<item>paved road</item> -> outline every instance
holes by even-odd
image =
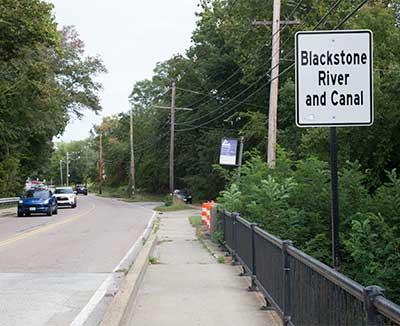
[[[116,267],[136,240],[141,235],[153,213],[151,204],[122,202],[115,199],[104,199],[90,196],[79,196],[77,209],[59,209],[59,214],[51,217],[37,216],[20,218],[12,217],[0,217],[0,325],[69,325],[90,299],[97,289]]]

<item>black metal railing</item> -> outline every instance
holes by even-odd
[[[306,326],[320,325],[325,326],[361,326],[400,325],[400,307],[384,297],[383,290],[376,286],[364,287],[340,273],[294,247],[291,241],[283,241],[277,238],[241,217],[236,213],[231,213],[224,211],[218,211],[219,218],[223,218],[224,243],[231,255],[233,261],[241,264],[247,275],[251,276],[252,282],[250,289],[258,289],[263,293],[268,306],[275,309],[282,319],[285,325]]]

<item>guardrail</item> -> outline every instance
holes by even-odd
[[[10,198],[0,198],[0,204],[14,204],[18,203],[19,197],[14,197]]]
[[[223,218],[224,243],[231,254],[233,261],[242,265],[245,272],[252,279],[250,290],[260,289],[265,298],[268,306],[276,310],[285,325],[357,326],[400,325],[400,306],[386,299],[382,289],[376,286],[364,287],[340,273],[294,247],[292,242],[288,240],[283,241],[244,219],[237,214],[218,210],[218,218]]]

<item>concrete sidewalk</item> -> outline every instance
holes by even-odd
[[[196,237],[194,228],[189,224],[188,216],[200,215],[200,211],[182,211],[171,213],[164,213],[161,217],[160,229],[158,232],[159,240],[154,253],[158,263],[149,266],[135,301],[130,325],[141,326],[185,326],[190,325],[219,326],[223,325],[248,326],[276,326],[281,325],[272,312],[259,310],[261,305],[255,293],[246,291],[248,284],[244,278],[238,276],[238,269],[228,264],[219,264]]]

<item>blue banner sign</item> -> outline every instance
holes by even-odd
[[[236,165],[236,162],[238,141],[237,139],[233,139],[223,138],[221,141],[220,160],[219,164],[224,165]]]

